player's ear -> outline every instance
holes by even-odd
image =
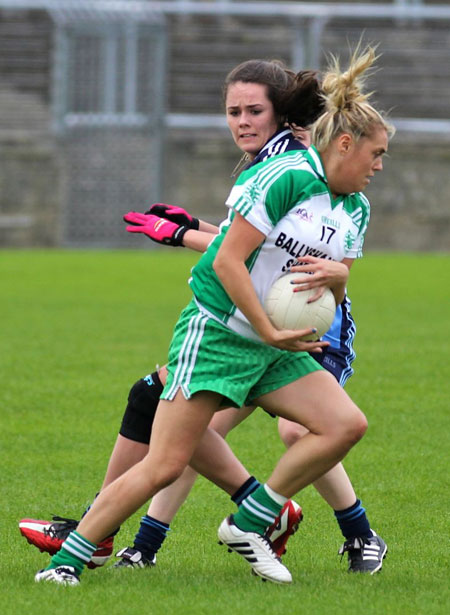
[[[354,143],[354,137],[349,133],[343,133],[338,136],[336,140],[336,144],[337,150],[340,155],[344,155],[348,153]]]

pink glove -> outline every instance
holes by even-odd
[[[182,226],[186,226],[191,229],[195,230],[199,230],[199,220],[191,215],[184,209],[180,207],[161,203],[155,203],[150,206],[149,210],[144,213],[148,214],[152,214],[171,221]]]
[[[180,225],[155,215],[148,214],[144,214],[137,212],[129,212],[123,216],[124,221],[132,225],[125,227],[127,231],[133,233],[142,233],[146,235],[155,242],[165,245],[178,246],[182,246],[182,241],[185,234],[189,227]]]

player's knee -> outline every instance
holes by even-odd
[[[128,397],[128,401],[119,433],[123,436],[131,440],[147,444],[149,443],[154,418],[159,400],[163,387],[161,382],[156,372],[137,381],[130,390]]]
[[[163,463],[151,463],[152,471],[148,473],[151,476],[152,484],[158,492],[168,486],[177,480],[182,474],[186,466],[183,462],[173,459],[168,462],[166,459]]]
[[[345,418],[340,421],[340,429],[341,439],[345,442],[348,447],[350,447],[357,443],[364,435],[368,426],[367,420],[364,414],[355,406],[349,411]]]
[[[278,424],[278,428],[280,436],[283,442],[287,448],[291,447],[296,442],[309,432],[308,430],[303,426],[288,420],[280,418]]]

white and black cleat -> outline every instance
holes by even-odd
[[[281,584],[287,584],[292,582],[292,575],[273,550],[271,543],[266,537],[254,532],[246,532],[240,529],[234,524],[231,516],[224,519],[218,530],[219,543],[227,546],[229,551],[234,551],[243,557],[250,565],[254,574],[266,580]]]
[[[35,582],[39,582],[43,581],[56,583],[57,584],[74,586],[79,584],[80,580],[74,568],[70,566],[60,566],[56,568],[40,570],[35,576]]]

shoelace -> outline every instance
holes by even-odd
[[[363,549],[365,544],[369,544],[371,540],[367,537],[356,537],[345,541],[338,551],[338,555],[341,555],[341,560],[345,553],[354,550],[359,550]]]
[[[154,556],[150,557],[146,554],[138,549],[136,549],[133,547],[128,547],[116,554],[116,557],[121,557],[120,561],[116,565],[116,566],[121,564],[126,565],[128,564],[133,566],[137,565],[140,567],[144,567],[147,565],[152,565],[152,560]]]
[[[60,538],[60,534],[67,535],[72,531],[75,530],[78,525],[79,521],[74,519],[66,518],[58,516],[53,516],[52,519],[55,523],[52,523],[49,527],[44,529],[44,534],[49,536],[53,538]]]
[[[121,558],[131,562],[134,563],[139,563],[139,562],[144,560],[145,559],[143,553],[137,549],[136,549],[132,547],[128,547],[124,552],[122,552]]]
[[[267,545],[275,558],[280,562],[281,562],[281,558],[278,556],[274,550],[272,541],[270,539],[265,533],[264,535],[260,535],[261,540]]]

